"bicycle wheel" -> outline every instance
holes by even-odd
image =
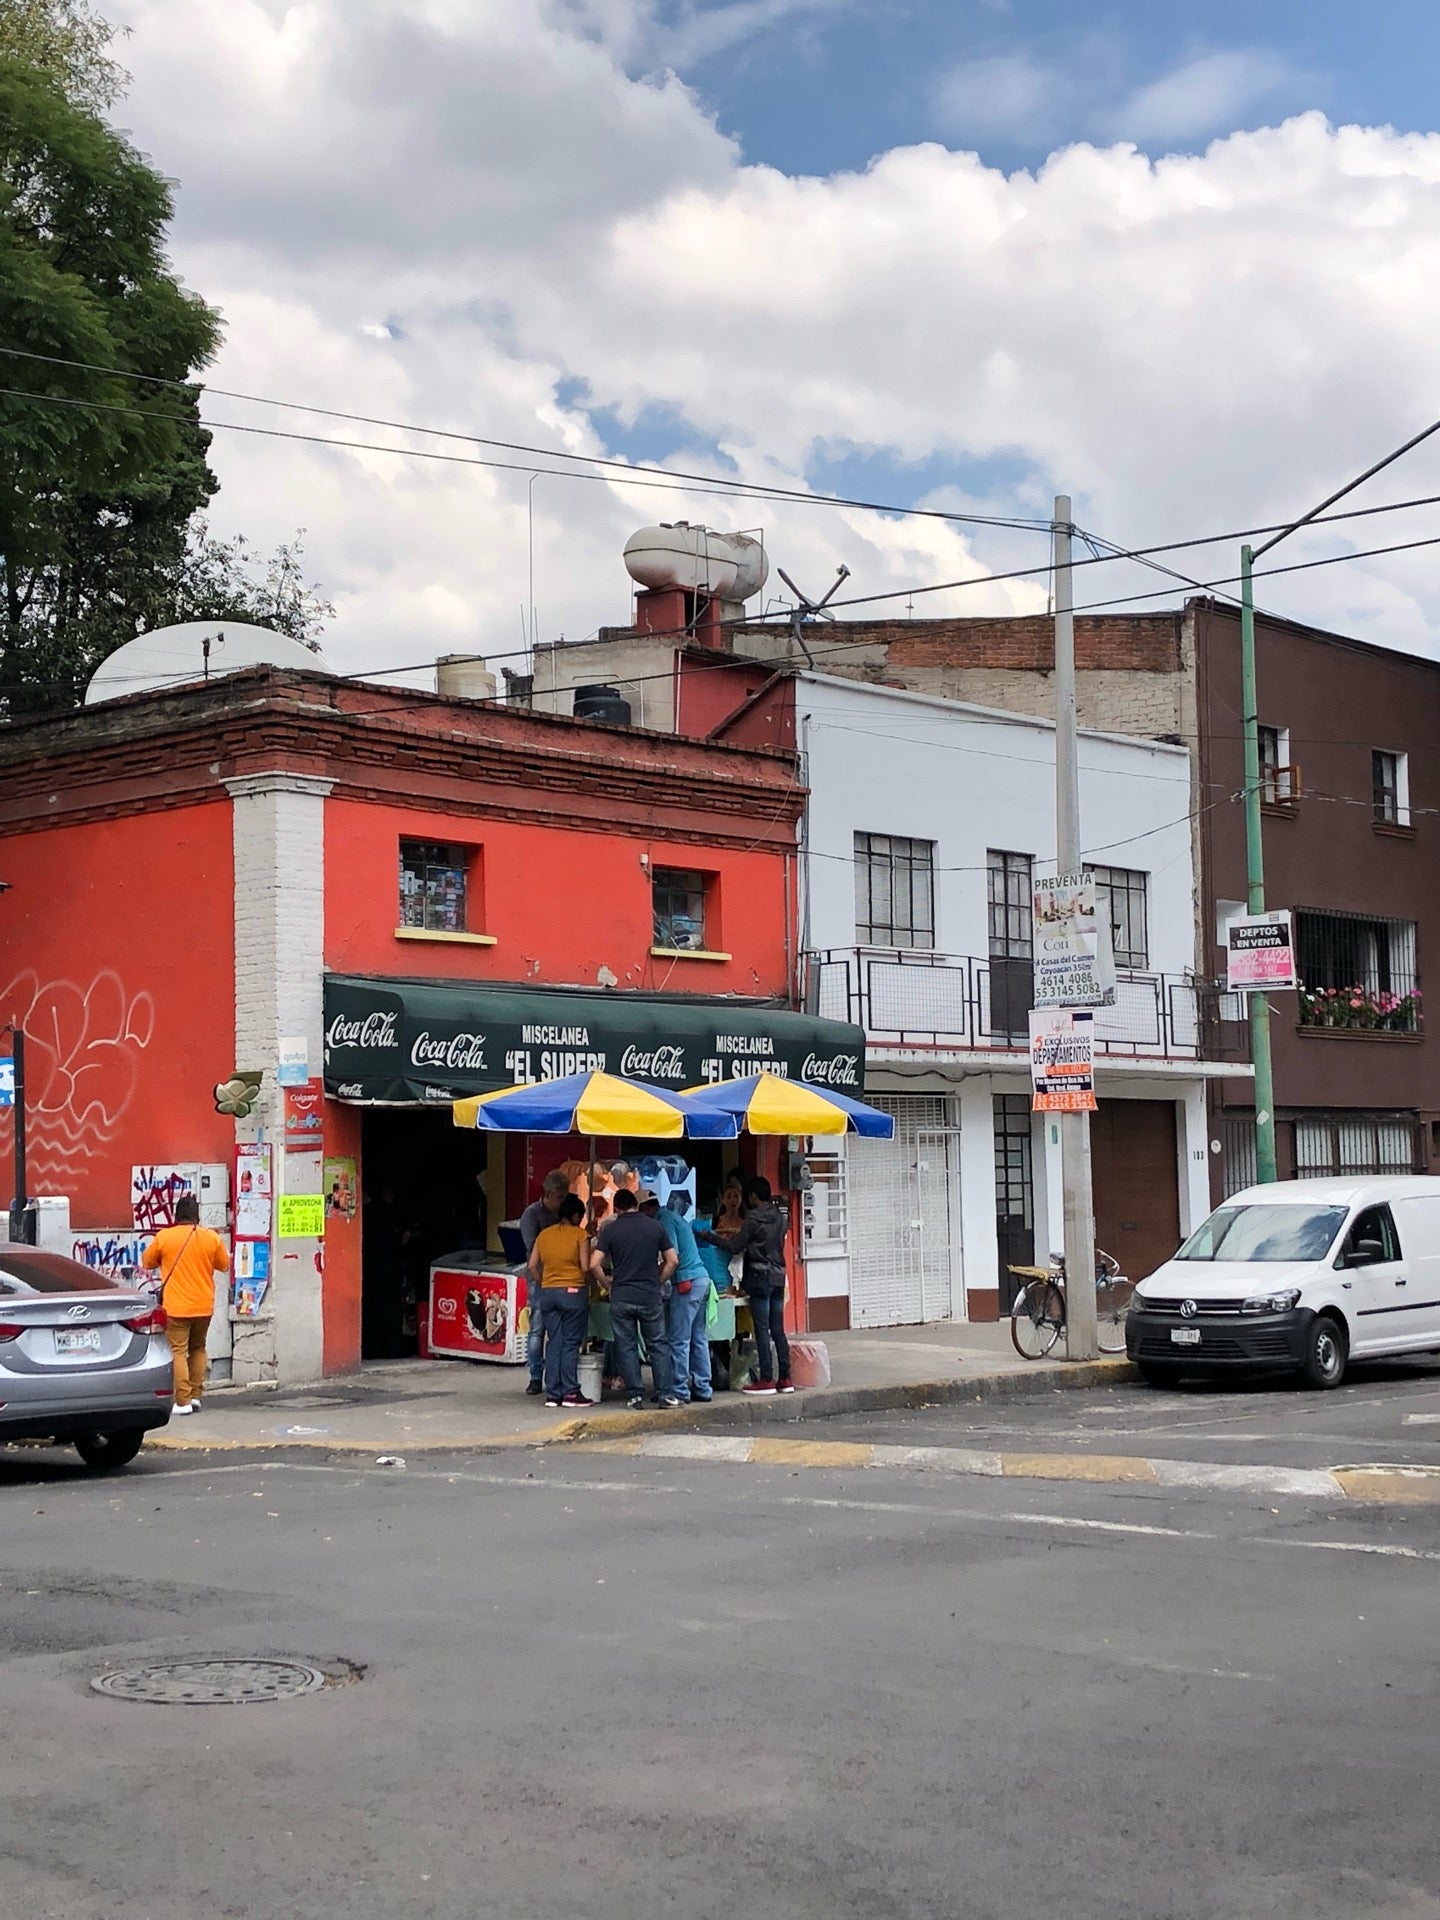
[[[1064,1296],[1059,1287],[1050,1281],[1037,1280],[1029,1283],[1017,1298],[1011,1314],[1011,1332],[1013,1344],[1022,1357],[1037,1359],[1045,1357],[1055,1346],[1063,1331],[1065,1318]]]
[[[1123,1354],[1126,1350],[1126,1319],[1134,1291],[1134,1283],[1122,1278],[1099,1274],[1096,1281],[1096,1309],[1098,1344],[1100,1351],[1107,1354]]]

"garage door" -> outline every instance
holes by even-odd
[[[1102,1100],[1091,1121],[1095,1224],[1097,1244],[1120,1260],[1122,1272],[1131,1280],[1142,1280],[1173,1255],[1180,1243],[1176,1107],[1172,1101]]]

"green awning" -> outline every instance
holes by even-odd
[[[439,1104],[502,1087],[596,1069],[672,1088],[743,1077],[765,1069],[860,1096],[864,1090],[865,1038],[860,1027],[751,1003],[617,992],[558,990],[329,975],[324,981],[324,1082],[330,1096],[355,1104]]]

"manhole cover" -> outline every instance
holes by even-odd
[[[137,1702],[170,1705],[206,1705],[247,1704],[292,1698],[321,1690],[327,1684],[324,1671],[301,1661],[239,1658],[198,1658],[154,1663],[107,1672],[92,1679],[91,1688],[110,1697]]]

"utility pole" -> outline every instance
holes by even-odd
[[[26,1238],[26,1212],[28,1204],[27,1179],[25,1065],[25,1035],[18,1025],[11,1029],[14,1078],[14,1200],[7,1224],[10,1242],[20,1242]]]
[[[1057,495],[1054,504],[1054,524],[1057,865],[1060,873],[1078,875],[1082,870],[1080,838],[1076,679],[1071,558],[1071,498]],[[1067,1354],[1071,1360],[1090,1360],[1098,1356],[1094,1270],[1095,1256],[1089,1112],[1063,1112],[1058,1115],[1062,1168]]]
[[[1251,916],[1265,913],[1257,677],[1252,564],[1259,558],[1425,440],[1440,431],[1439,420],[1417,434],[1253,550],[1247,543],[1241,547],[1241,657],[1248,909]],[[1250,993],[1251,1050],[1254,1084],[1257,1183],[1271,1183],[1278,1179],[1275,1133],[1274,1095],[1269,1002],[1264,992]]]

